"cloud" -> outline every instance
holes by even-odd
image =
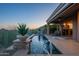
[[[39,25],[34,23],[30,24],[28,24],[28,26],[30,29],[34,29],[39,27]]]

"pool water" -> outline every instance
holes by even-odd
[[[45,36],[39,36],[37,35],[33,37],[32,40],[31,44],[30,45],[30,54],[51,54],[49,53],[56,54],[61,54],[61,52],[52,44],[51,44]]]

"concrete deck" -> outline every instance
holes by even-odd
[[[63,53],[60,55],[79,55],[79,42],[77,42],[71,39],[68,39],[60,37],[55,37],[47,35],[46,36],[49,40],[49,41],[55,45],[57,47],[55,48],[59,48],[57,49]]]
[[[44,54],[28,54],[28,50],[26,49],[21,49],[17,51],[16,52],[13,56],[48,56],[50,55]]]
[[[26,48],[22,49],[18,49],[13,55],[14,56],[27,56],[29,51],[29,45],[26,45]]]
[[[16,52],[13,56],[27,56],[27,52],[29,52],[25,49],[21,49],[17,51]]]

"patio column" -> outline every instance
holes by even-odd
[[[73,18],[74,16],[73,21],[73,39],[79,41],[79,12],[78,10],[76,14],[74,14]]]
[[[79,42],[79,10],[77,13],[77,39]]]
[[[57,31],[59,31],[59,24],[57,24]]]
[[[49,30],[50,32],[49,25],[49,24],[47,24],[47,33],[49,36]]]
[[[59,24],[59,29],[61,37],[62,35],[62,31],[63,27],[62,24]]]
[[[72,17],[73,22],[72,20],[73,24],[73,40],[77,40],[77,19],[76,15],[77,17],[76,12]]]

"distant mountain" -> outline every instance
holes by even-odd
[[[8,30],[3,28],[1,29],[0,30],[1,31],[8,31]]]

